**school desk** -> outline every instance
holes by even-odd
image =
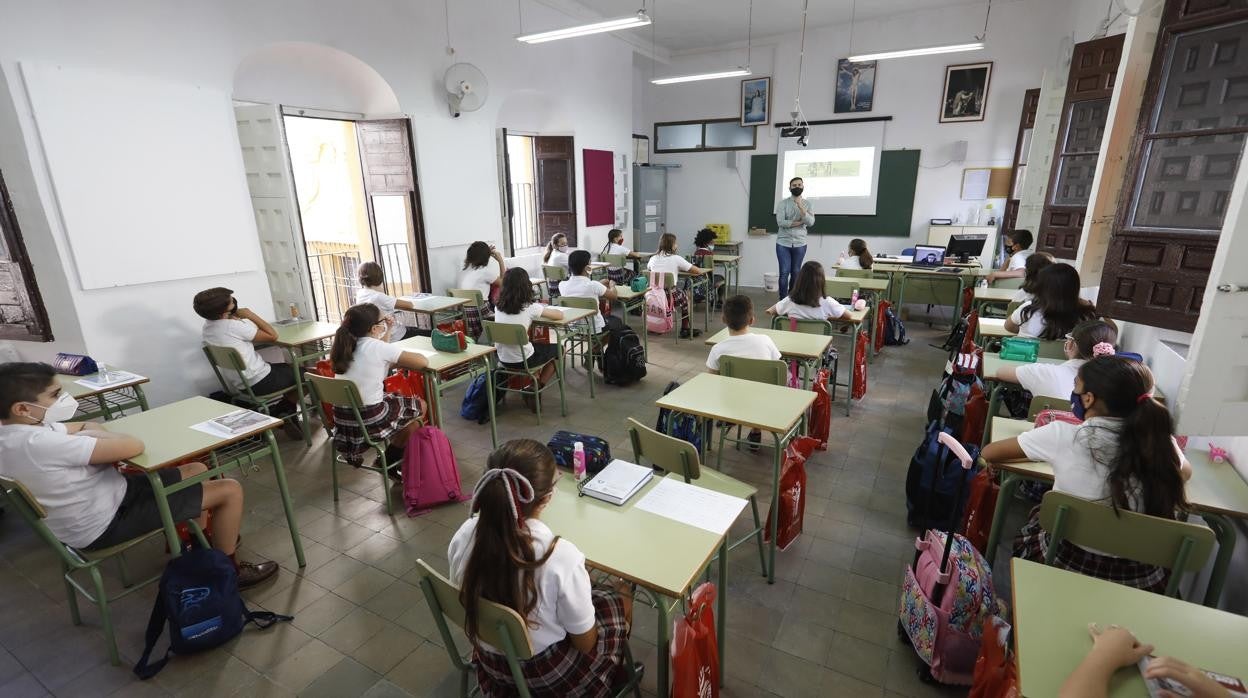
[[[771,435],[773,442],[773,473],[771,502],[779,502],[779,481],[783,450],[802,429],[805,415],[815,398],[814,391],[777,386],[707,373],[700,373],[656,401],[657,407],[760,430]],[[776,539],[774,535],[769,545],[768,582],[774,583],[775,571]],[[770,515],[771,530],[777,530],[778,507],[772,507]]]
[[[987,318],[979,317],[975,338],[977,344],[983,345],[985,339],[994,339],[1017,336],[1017,335],[1005,329],[1005,318]]]
[[[973,294],[973,299],[972,304],[974,309],[978,310],[982,316],[984,307],[991,305],[1000,305],[1005,306],[1012,302],[1018,289],[985,287],[975,287]]]
[[[725,287],[730,289],[733,294],[739,293],[740,262],[741,256],[734,254],[716,254],[712,256],[712,266],[716,268],[722,268],[725,281]]]
[[[887,297],[890,282],[889,278],[877,278],[835,277],[825,280],[825,295],[833,295],[830,286],[834,283],[839,286],[842,281],[853,280],[859,289],[861,298],[865,299],[870,317],[874,318],[871,322],[868,329],[870,338],[868,354],[868,361],[873,361],[874,356],[879,353],[875,348],[878,320],[877,314],[880,300]]]
[[[145,443],[144,452],[123,462],[144,471],[150,481],[170,549],[176,557],[181,548],[167,498],[171,494],[237,468],[246,467],[267,456],[271,459],[298,565],[303,568],[306,563],[280,452],[273,430],[282,424],[279,420],[231,437],[222,437],[191,429],[193,425],[237,411],[239,407],[202,397],[192,397],[108,422],[103,425],[106,431],[136,437]],[[157,473],[164,468],[174,467],[188,460],[198,460],[206,456],[207,471],[169,486],[163,484]]]
[[[651,252],[634,252],[635,257],[629,257],[629,261],[631,262],[634,272],[640,275],[645,273],[641,269],[641,264],[648,262],[648,260],[657,253]]]
[[[693,308],[695,294],[700,287],[703,291],[704,303],[704,332],[709,331],[709,319],[715,298],[715,293],[711,287],[711,282],[714,275],[706,269],[700,274],[694,274],[687,272],[679,272],[678,277],[689,282],[687,289],[688,300],[691,314]]]
[[[715,252],[727,255],[741,255],[741,251],[742,241],[715,241]]]
[[[559,337],[556,341],[572,345],[578,342],[588,342],[593,334],[592,318],[598,315],[598,310],[574,308],[553,304],[548,306],[561,311],[563,318],[558,320],[542,317],[533,318],[532,324],[545,326],[553,328],[564,333],[563,337]],[[562,358],[567,353],[561,350],[560,371],[564,371]]]
[[[911,291],[911,302],[947,306],[952,307],[951,326],[956,325],[959,318],[964,290],[980,276],[987,275],[991,271],[976,267],[962,267],[956,264],[946,265],[961,268],[959,273],[946,273],[924,269],[912,269],[905,266],[898,266],[891,269],[893,281],[898,281],[897,296],[897,306],[900,311],[904,304],[908,287]],[[956,291],[950,295],[945,287],[952,289],[956,283]]]
[[[659,697],[668,696],[669,648],[672,615],[681,611],[683,600],[698,583],[701,574],[718,551],[718,579],[716,621],[722,680],[726,619],[728,537],[635,508],[635,504],[660,480],[656,476],[626,503],[618,506],[586,496],[578,496],[575,480],[566,472],[556,483],[557,491],[541,514],[542,521],[558,536],[568,539],[584,554],[590,566],[632,582],[652,593],[658,611],[657,644],[659,661],[657,683]]]
[[[803,388],[810,388],[810,368],[818,366],[833,339],[831,335],[814,334],[757,327],[751,327],[750,332],[767,336],[772,339],[784,359],[798,362],[802,367]],[[710,347],[729,338],[730,329],[724,328],[703,342]]]
[[[146,411],[149,407],[141,385],[149,382],[149,378],[125,371],[131,374],[131,378],[99,387],[90,387],[79,384],[78,380],[98,378],[100,374],[96,373],[80,376],[57,374],[56,378],[63,392],[68,394],[80,402],[79,410],[73,417],[74,421],[89,421],[101,416],[105,420],[111,419],[116,415],[122,415],[126,410],[138,407],[140,411]],[[89,400],[95,403],[97,409],[89,409],[84,403]],[[112,366],[109,372],[122,370]]]
[[[431,419],[433,424],[442,425],[441,404],[441,394],[448,388],[464,383],[470,383],[479,375],[485,374],[487,382],[487,401],[493,447],[498,447],[494,380],[494,376],[490,368],[490,358],[495,352],[495,345],[469,343],[464,351],[455,353],[443,352],[435,350],[429,337],[415,336],[394,343],[396,347],[424,355],[429,365],[422,371],[430,404]],[[445,372],[467,366],[467,371],[447,380],[441,378]]]
[[[274,343],[285,350],[296,377],[295,385],[297,398],[301,414],[301,427],[305,443],[310,445],[310,427],[309,420],[313,412],[306,399],[308,393],[304,381],[304,364],[314,363],[328,354],[331,347],[331,341],[339,325],[317,321],[305,321],[301,322],[273,325],[278,335]]]
[[[989,402],[987,417],[982,444],[987,444],[993,440],[992,436],[993,418],[998,412],[1000,406],[1001,392],[1007,385],[1018,385],[1017,383],[1000,380],[996,378],[998,371],[1003,368],[1010,367],[1016,368],[1030,363],[1020,361],[1004,360],[996,353],[984,353],[983,358],[983,374],[984,386],[989,396]],[[1037,363],[1052,364],[1061,364],[1064,360],[1045,358],[1037,358]]]
[[[1023,696],[1056,696],[1065,678],[1078,666],[1092,646],[1087,624],[1119,625],[1130,630],[1140,642],[1155,645],[1154,656],[1173,656],[1193,666],[1242,679],[1248,674],[1243,640],[1248,637],[1248,617],[1201,606],[1170,597],[1016,558],[1011,560],[1011,580],[1014,609],[1013,635],[1019,671],[1019,687]],[[1140,671],[1133,665],[1119,669],[1111,680],[1108,695],[1112,698],[1149,696]]]
[[[853,367],[857,352],[857,336],[867,318],[871,315],[872,310],[869,306],[860,311],[847,309],[846,314],[839,318],[829,320],[833,326],[849,327],[848,335],[850,344],[850,368],[847,383],[837,385],[847,387],[845,402],[847,417],[850,413],[853,400],[853,390],[855,379]],[[870,347],[868,346],[865,360],[870,359]],[[831,335],[833,339],[838,335]]]
[[[436,327],[439,322],[452,322],[457,319],[463,319],[463,308],[468,301],[467,299],[446,296],[428,295],[401,298],[413,304],[413,309],[398,312],[408,312],[418,315],[425,315],[429,317],[430,329]]]
[[[610,265],[606,262],[600,262],[592,261],[589,263],[590,277],[591,279],[600,280],[605,280],[608,276],[608,270]]]
[[[1207,606],[1216,605],[1225,583],[1236,541],[1236,531],[1229,518],[1248,519],[1248,485],[1229,463],[1215,464],[1209,457],[1209,451],[1191,446],[1183,451],[1192,467],[1192,476],[1186,484],[1186,496],[1193,509],[1215,533],[1218,547],[1204,600]],[[1007,507],[1022,479],[1051,483],[1054,479],[1052,466],[1046,462],[1020,461],[994,464],[994,468],[1004,472],[993,518],[986,556],[990,563],[995,553]],[[995,417],[993,421],[994,441],[1014,438],[1034,427],[1031,421]]]
[[[617,300],[622,307],[621,319],[627,325],[634,309],[640,310],[640,328],[638,332],[641,338],[648,362],[649,362],[648,345],[648,332],[645,327],[645,316],[644,312],[645,302],[645,291],[633,291],[630,286],[616,284]]]

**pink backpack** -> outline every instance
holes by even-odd
[[[457,464],[450,442],[443,431],[435,427],[425,426],[415,431],[410,437],[405,451],[402,472],[404,499],[408,516],[413,517],[426,513],[437,505],[449,502],[459,502],[467,499],[462,490]]]
[[[666,273],[650,272],[650,285],[644,296],[646,312],[646,328],[650,333],[663,334],[669,332],[674,328],[673,313],[664,284]]]

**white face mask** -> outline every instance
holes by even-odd
[[[565,253],[569,250],[569,246],[567,245],[562,245],[557,248],[557,250],[561,253]]]
[[[73,417],[77,410],[79,404],[77,400],[67,393],[62,392],[54,403],[49,406],[38,405],[37,403],[25,403],[37,407],[43,408],[44,412],[41,422],[46,425],[65,421]]]

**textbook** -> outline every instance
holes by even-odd
[[[622,505],[638,492],[653,476],[652,468],[614,459],[600,472],[581,486],[580,493],[604,501],[617,505]]]
[[[192,429],[213,435],[228,438],[255,431],[261,427],[280,422],[281,420],[255,411],[244,409],[240,409],[233,412],[193,425]]]

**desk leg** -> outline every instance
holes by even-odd
[[[270,455],[273,462],[273,468],[289,529],[299,568],[307,566],[303,548],[299,536],[298,527],[293,508],[283,464],[277,442],[272,429],[265,432],[265,437],[270,449]]]
[[[293,348],[287,348],[286,352],[295,377],[295,386],[299,412],[300,414],[302,435],[306,446],[311,446],[310,416],[304,391],[304,378],[302,374],[300,361]]]
[[[149,481],[165,533],[171,557],[178,557],[181,553],[181,545],[172,516],[164,485],[157,470],[148,470],[146,474]]]
[[[667,598],[657,594],[655,598],[658,613],[657,644],[657,666],[656,689],[658,698],[667,698],[670,693],[669,679],[670,661],[670,619],[668,613]],[[721,664],[723,656],[721,651]]]
[[[1001,529],[1008,506],[1023,478],[1014,474],[1006,474],[1001,483],[994,512],[989,537],[985,552],[985,557],[990,566],[993,562],[1001,534]]]
[[[867,352],[867,358],[868,362],[873,363],[874,358],[879,352],[875,350],[876,342],[876,333],[879,322],[875,315],[878,308],[878,299],[872,291],[871,296],[872,300],[868,305],[869,311],[867,315],[869,326],[868,330],[869,336],[869,344]]]
[[[771,505],[769,514],[770,530],[778,533],[779,493],[780,473],[784,447],[788,438],[783,438],[780,434],[772,432],[774,445],[773,454],[773,471]],[[772,535],[768,545],[768,555],[767,576],[769,584],[774,584],[775,576],[777,541],[778,535]]]
[[[728,537],[726,534],[721,542],[719,554],[718,577],[716,630],[717,634],[717,645],[719,653],[719,685],[723,685],[726,650],[725,640],[726,634],[726,606],[727,584]]]
[[[144,392],[141,385],[135,385],[134,388],[136,398],[139,403],[141,411],[148,411],[149,409],[148,403]]]
[[[998,414],[1000,404],[1002,385],[996,381],[988,380],[989,398],[988,410],[981,443],[981,448],[992,442],[991,431],[994,416]]]
[[[1201,516],[1215,533],[1218,545],[1218,551],[1212,568],[1204,601],[1205,606],[1216,608],[1220,599],[1229,568],[1236,541],[1236,533],[1232,524],[1220,515],[1199,512]]]

